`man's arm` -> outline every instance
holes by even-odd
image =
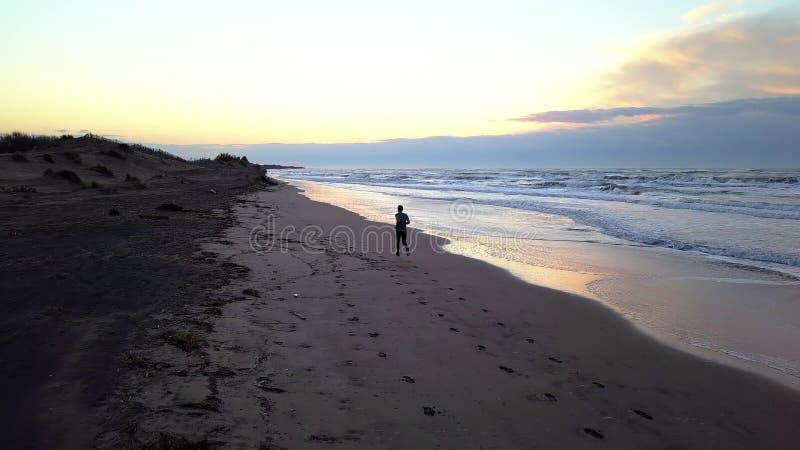
[[[406,224],[410,224],[411,223],[410,220],[409,216],[407,214],[406,217]]]

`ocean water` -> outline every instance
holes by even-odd
[[[269,172],[302,188],[309,197],[343,206],[373,220],[391,222],[396,204],[404,203],[415,227],[451,239],[450,251],[481,259],[505,268],[527,281],[583,295],[604,303],[659,339],[738,365],[800,385],[800,215],[800,170],[612,170],[544,169],[464,170],[460,169],[364,170],[299,169]]]

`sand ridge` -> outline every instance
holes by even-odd
[[[228,277],[236,275],[230,268],[207,265],[193,255],[200,238],[212,236],[231,225],[230,206],[235,196],[264,185],[261,167],[240,161],[195,163],[181,160],[173,156],[132,146],[126,151],[121,143],[95,137],[52,140],[45,146],[16,154],[0,153],[0,221],[3,225],[0,241],[0,394],[3,399],[0,416],[4,426],[0,442],[4,448],[90,448],[107,417],[118,405],[110,402],[120,376],[134,364],[126,352],[135,346],[152,313],[171,309],[200,297],[207,288],[226,284]],[[68,169],[80,177],[80,183],[42,174],[44,166],[55,172]],[[104,157],[115,176],[99,174],[91,169]],[[138,182],[126,181],[127,173],[139,178]],[[103,180],[99,187],[90,186],[93,179]],[[42,154],[51,154],[53,163],[43,160]],[[182,207],[162,209],[164,203]],[[114,151],[125,159],[104,154]]]

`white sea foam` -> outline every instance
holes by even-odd
[[[637,243],[736,259],[736,262],[779,269],[786,265],[788,273],[797,273],[800,259],[800,170],[577,170],[474,170],[440,169],[408,170],[331,170],[282,170],[281,177],[338,184],[419,198],[445,200],[468,199],[476,203],[561,215],[609,236]]]
[[[667,174],[650,171],[465,171],[443,170],[397,171],[294,171],[277,174],[282,178],[315,179],[324,183],[293,182],[311,198],[342,206],[375,221],[390,220],[397,202],[408,206],[416,228],[450,239],[449,251],[480,259],[504,268],[528,282],[583,295],[599,300],[655,336],[688,350],[707,349],[710,356],[800,388],[800,352],[795,344],[800,338],[798,290],[800,286],[800,221],[787,216],[761,217],[734,209],[745,207],[777,212],[797,212],[800,202],[792,176],[782,173],[737,174],[728,172],[686,171]],[[729,207],[706,210],[663,206],[681,202]],[[475,214],[463,221],[452,215],[453,204]],[[622,183],[642,190],[637,195],[617,186]],[[636,185],[629,180],[635,177],[647,180]],[[477,204],[464,207],[464,200]]]

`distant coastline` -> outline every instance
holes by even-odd
[[[293,166],[283,165],[273,164],[269,164],[267,165],[261,165],[266,169],[305,169],[305,167],[301,166]]]

